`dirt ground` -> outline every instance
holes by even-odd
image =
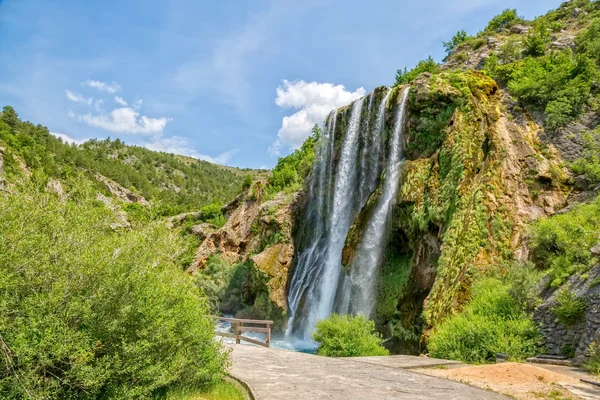
[[[480,388],[490,390],[501,393],[519,400],[529,400],[552,399],[557,400],[586,399],[600,399],[600,388],[595,388],[590,385],[582,384],[578,378],[527,364],[509,363],[502,363],[493,365],[467,366],[447,369],[437,368],[415,369],[416,372],[461,382]]]

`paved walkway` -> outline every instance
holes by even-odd
[[[258,400],[283,399],[289,400],[298,399],[341,399],[345,400],[360,399],[376,400],[383,399],[404,399],[417,400],[428,399],[461,400],[469,399],[482,400],[506,400],[507,398],[498,394],[481,390],[462,384],[413,372],[405,369],[447,364],[452,362],[417,357],[401,356],[354,358],[330,358],[283,350],[245,345],[233,345],[231,374],[249,385]]]

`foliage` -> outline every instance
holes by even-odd
[[[196,284],[206,295],[210,302],[211,308],[214,312],[235,310],[240,305],[244,303],[243,299],[242,288],[243,284],[248,278],[250,271],[250,267],[245,263],[231,264],[218,255],[213,255],[208,260],[204,270],[196,274]]]
[[[587,370],[596,375],[600,375],[600,345],[593,341],[588,350],[589,356],[584,364],[584,366]]]
[[[406,67],[402,70],[398,70],[396,74],[395,84],[396,86],[410,83],[419,75],[424,72],[435,73],[439,72],[439,66],[430,55],[427,59],[419,61],[415,67],[412,70],[408,71]]]
[[[410,277],[411,269],[410,267],[411,259],[406,257],[394,257],[382,267],[379,280],[376,307],[375,313],[377,321],[387,322],[393,319],[398,319],[397,310],[398,303],[401,298]]]
[[[495,359],[496,353],[504,353],[509,355],[510,359],[519,361],[536,354],[539,350],[540,334],[530,316],[525,313],[509,292],[510,286],[495,278],[488,278],[472,286],[472,300],[461,313],[452,316],[447,319],[434,330],[429,341],[428,346],[431,357],[450,359],[471,363],[484,363]]]
[[[319,345],[317,352],[321,356],[340,357],[378,356],[389,355],[389,352],[385,348],[381,346],[382,340],[379,334],[375,334],[375,326],[374,322],[369,320],[363,315],[354,316],[333,314],[329,318],[317,322],[316,330],[313,334],[313,338]]]
[[[600,196],[590,203],[580,205],[567,213],[553,216],[539,221],[533,226],[532,235],[532,247],[535,253],[536,262],[539,267],[547,269],[551,286],[557,287],[563,284],[572,274],[586,272],[596,262],[590,250],[597,242],[600,229]]]
[[[178,235],[170,231],[161,223],[152,223],[141,229],[115,231],[110,226],[116,218],[113,212],[95,199],[93,188],[80,177],[71,179],[67,187],[71,188],[65,201],[46,191],[43,174],[34,172],[31,183],[14,186],[15,195],[0,194],[0,290],[0,397],[7,399],[39,398],[116,399],[142,399],[161,392],[174,385],[202,386],[221,378],[226,364],[226,355],[213,337],[214,323],[209,319],[206,299],[194,288],[191,278],[180,272],[177,259],[183,249]]]
[[[517,13],[517,9],[506,9],[501,13],[492,18],[488,24],[485,29],[486,32],[494,32],[500,29],[505,28],[516,22],[521,20]]]
[[[586,29],[576,37],[576,43],[578,47],[578,52],[584,53],[589,55],[592,59],[596,60],[600,60],[600,18],[595,18],[592,22],[588,28]]]
[[[29,169],[42,171],[50,177],[62,179],[72,176],[81,170],[87,171],[90,177],[99,173],[130,189],[156,204],[160,204],[159,215],[173,215],[183,212],[195,210],[212,203],[224,203],[230,200],[237,194],[243,179],[242,170],[227,168],[191,158],[153,151],[141,147],[125,145],[121,140],[103,140],[93,139],[81,145],[73,145],[65,143],[51,134],[46,127],[26,122],[21,122],[12,107],[6,106],[0,117],[0,142],[7,143],[10,153],[23,159]],[[102,187],[98,184],[99,190],[104,191]],[[14,174],[19,172],[13,168]]]
[[[166,400],[245,400],[246,398],[241,390],[233,383],[223,380],[216,383],[205,389],[198,390],[197,388],[176,388],[172,389],[167,393]]]
[[[468,38],[469,40],[469,35],[463,30],[461,30],[456,33],[451,39],[451,40],[447,42],[443,42],[443,46],[446,52],[447,56],[451,54],[454,49],[459,45],[466,41]]]
[[[517,61],[522,58],[523,49],[521,39],[514,37],[509,37],[500,47],[497,55],[498,59],[501,64],[506,64]]]
[[[551,36],[550,31],[544,21],[540,21],[535,23],[533,28],[528,34],[523,42],[526,55],[535,57],[542,56],[545,54],[547,47],[551,42]]]
[[[313,135],[306,139],[302,146],[291,154],[285,157],[279,158],[277,165],[273,170],[267,186],[267,192],[272,195],[285,190],[290,191],[297,191],[301,186],[304,180],[310,172],[316,156],[315,153],[317,144],[322,131],[316,124],[312,130]]]
[[[586,306],[585,302],[577,297],[573,292],[571,292],[567,286],[559,292],[556,298],[557,302],[556,306],[551,309],[557,317],[559,321],[565,325],[571,325],[578,321],[584,314]]]
[[[522,309],[528,312],[533,312],[535,308],[541,304],[541,299],[540,294],[541,288],[539,284],[544,272],[538,271],[532,263],[521,264],[514,261],[506,277],[506,282],[509,286],[508,292],[518,306]]]
[[[575,55],[568,49],[540,57],[529,57],[509,64],[492,66],[488,62],[488,68],[493,77],[506,84],[510,93],[516,96],[520,102],[545,110],[546,115],[546,122],[550,128],[555,128],[572,120],[581,114],[590,95],[593,84],[598,75],[593,61],[588,56],[581,54]]]
[[[584,148],[583,157],[580,158],[574,161],[571,166],[573,171],[576,175],[584,175],[593,183],[600,183],[600,128],[598,128],[593,132],[584,133],[580,136],[583,140]]]

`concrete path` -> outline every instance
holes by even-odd
[[[507,400],[504,396],[474,388],[466,385],[420,374],[406,369],[444,364],[448,361],[404,356],[353,358],[330,358],[283,350],[245,345],[233,345],[231,374],[244,382],[251,388],[257,400],[278,399],[294,400],[325,399],[341,399],[345,400],[360,399],[376,400],[383,399],[408,399],[412,400],[431,399],[456,400],[472,399],[483,400]]]

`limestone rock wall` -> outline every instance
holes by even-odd
[[[585,314],[573,325],[567,326],[560,322],[553,311],[557,303],[557,296],[564,287],[547,289],[542,293],[543,303],[535,310],[534,320],[540,324],[547,353],[554,355],[563,355],[569,349],[575,351],[574,363],[579,366],[585,359],[590,344],[594,341],[600,343],[600,287],[597,283],[600,278],[600,264],[589,271],[585,279],[580,276],[572,276],[568,281],[567,285],[570,291],[585,302],[586,306]]]

